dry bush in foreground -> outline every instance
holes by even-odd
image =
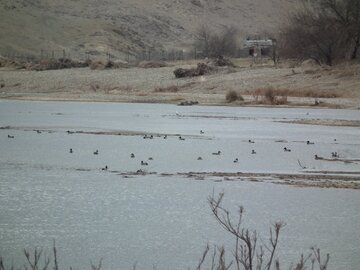
[[[259,245],[258,239],[261,239],[257,232],[244,228],[242,224],[244,209],[241,205],[238,210],[238,216],[234,222],[229,210],[224,207],[222,203],[224,197],[224,193],[220,193],[217,198],[213,195],[208,198],[209,205],[215,218],[224,229],[233,236],[235,246],[231,253],[231,262],[226,262],[225,249],[223,246],[219,247],[215,247],[210,260],[211,269],[226,270],[235,268],[237,270],[268,270],[273,269],[280,270],[280,261],[276,255],[280,233],[285,224],[282,222],[276,222],[270,229],[270,236],[267,243],[262,241],[263,245]],[[330,257],[328,253],[322,261],[320,249],[312,248],[310,252],[307,256],[301,255],[300,260],[294,265],[290,266],[289,270],[306,270],[310,265],[313,270],[316,265],[321,270],[326,270]],[[196,269],[201,270],[209,252],[208,244]]]
[[[244,209],[241,205],[238,210],[238,215],[235,220],[228,209],[223,206],[224,193],[220,193],[216,198],[213,193],[208,199],[209,206],[215,218],[221,226],[228,233],[233,236],[235,248],[231,252],[231,256],[225,256],[227,250],[222,246],[215,246],[212,254],[208,256],[210,248],[208,244],[205,249],[195,270],[201,270],[206,263],[206,269],[227,270],[231,269],[242,270],[269,270],[271,269],[280,270],[280,261],[276,254],[280,233],[285,224],[280,221],[274,223],[270,228],[270,235],[267,242],[255,231],[244,227],[242,223],[243,219]],[[53,247],[53,256],[42,256],[42,250],[35,248],[33,253],[25,249],[23,250],[28,264],[24,265],[24,269],[38,270],[40,269],[45,270],[50,269],[59,270],[58,263],[56,246],[54,240]],[[317,266],[319,270],[326,270],[331,255],[326,254],[326,258],[322,259],[320,249],[312,247],[307,257],[301,254],[299,261],[286,269],[297,270],[313,269]],[[0,255],[0,270],[6,270],[23,269],[17,268],[13,265],[7,267],[2,257]],[[91,262],[91,270],[100,270],[102,266],[102,257],[97,265]],[[49,267],[52,260],[54,267]],[[136,270],[136,263],[132,268]],[[206,262],[210,256],[210,262]],[[230,258],[230,262],[226,261]],[[258,240],[262,241],[259,244]]]
[[[24,268],[19,268],[14,266],[13,263],[9,266],[6,266],[4,259],[0,255],[0,270],[15,270],[15,269],[19,270],[23,269],[26,270],[30,269],[31,270],[46,270],[48,269],[59,270],[56,245],[54,240],[52,249],[53,253],[53,256],[49,256],[43,255],[42,249],[35,248],[33,252],[26,249],[23,250],[26,260],[27,264],[24,265]],[[102,257],[97,265],[90,262],[91,266],[91,270],[100,270],[102,266]],[[52,261],[53,266],[50,265]],[[70,266],[70,270],[73,268]]]

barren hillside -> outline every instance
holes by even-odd
[[[293,9],[297,3],[293,0],[152,0],[59,0],[0,0],[0,53],[16,52],[39,55],[41,50],[60,52],[64,49],[73,55],[79,55],[87,52],[93,55],[110,53],[118,57],[124,57],[128,51],[135,53],[150,48],[163,49],[186,49],[191,45],[197,28],[204,23],[215,30],[225,26],[234,26],[238,28],[241,36],[260,34],[266,32],[271,33],[276,32],[289,11]]]

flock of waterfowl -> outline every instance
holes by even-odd
[[[338,159],[340,157],[338,153],[336,152],[332,152],[331,154],[332,158]],[[143,136],[143,139],[154,139],[154,135],[149,135],[147,134]],[[150,164],[142,159],[139,165],[143,166],[147,166]],[[217,152],[213,152],[212,155],[216,156],[220,156],[222,151],[218,150]],[[320,160],[325,158],[318,156],[316,153],[314,157],[315,159],[316,160]],[[291,148],[285,147],[283,149],[284,152],[291,152]],[[14,136],[9,134],[6,136],[10,139],[14,139],[16,137]],[[99,155],[99,150],[97,149],[92,153],[95,155]],[[183,141],[186,139],[185,138],[181,136],[177,136],[179,140]],[[248,143],[255,144],[255,141],[249,138]],[[315,143],[308,140],[306,142],[307,145],[311,145]],[[135,154],[131,152],[130,157],[131,159],[135,158]],[[238,163],[240,159],[236,158],[233,161],[233,163]],[[251,152],[252,155],[255,155],[256,153],[255,149],[252,149]],[[200,155],[196,160],[200,161],[204,159]],[[70,147],[69,152],[70,154],[74,153],[74,150]],[[105,167],[101,168],[101,170],[108,170],[108,166],[106,165]],[[167,139],[169,135],[165,135],[160,137],[164,138],[162,139]],[[67,130],[69,131],[65,131],[69,134],[73,134],[75,132]],[[199,130],[201,135],[205,134],[204,130]],[[33,130],[40,134],[42,132],[39,130]],[[153,160],[153,157],[149,157],[148,160]],[[336,139],[333,140],[336,141]]]

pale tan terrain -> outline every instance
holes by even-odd
[[[360,64],[343,64],[331,68],[305,64],[294,67],[288,63],[274,67],[270,62],[265,64],[251,65],[251,60],[235,60],[239,67],[233,68],[220,68],[218,72],[208,75],[198,77],[177,79],[172,72],[178,67],[190,67],[189,63],[180,62],[170,63],[168,67],[146,69],[137,67],[124,69],[96,70],[85,68],[41,71],[11,70],[4,68],[0,69],[0,98],[44,100],[134,102],[179,103],[183,101],[197,101],[202,105],[272,105],[262,101],[262,97],[256,95],[256,89],[270,87],[287,93],[287,102],[280,106],[314,105],[315,101],[319,102],[318,106],[360,109]],[[226,94],[229,90],[234,90],[245,97],[245,101],[227,102],[225,98]]]
[[[40,56],[40,49],[45,50],[45,54],[54,51],[56,58],[62,57],[62,49],[73,58],[85,57],[84,53],[89,53],[92,57],[105,56],[107,52],[119,59],[125,59],[129,49],[132,54],[140,53],[144,50],[179,49],[186,49],[193,48],[193,43],[197,29],[204,24],[214,31],[221,29],[225,26],[235,26],[239,31],[239,40],[244,41],[248,35],[262,34],[266,32],[272,34],[277,33],[290,10],[297,6],[297,1],[289,0],[226,0],[220,1],[214,0],[75,0],[0,0],[0,54],[15,52]]]

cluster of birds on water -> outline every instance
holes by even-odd
[[[142,139],[152,139],[155,137],[152,135],[145,134]],[[331,154],[332,158],[338,158],[340,157],[338,153],[336,152],[332,152]],[[148,162],[141,160],[140,165],[143,166],[148,166],[149,164]],[[219,149],[217,152],[213,152],[212,155],[219,156],[221,155],[221,151]],[[285,147],[283,149],[284,152],[291,152],[291,148]],[[315,157],[315,160],[323,159],[325,158],[319,156],[315,154],[314,159]],[[186,139],[185,138],[181,136],[177,136],[179,140],[183,141]],[[307,145],[311,145],[315,143],[308,140],[306,142]],[[249,138],[248,143],[254,144],[255,142],[256,141],[250,139]],[[15,137],[9,134],[6,136],[10,139],[14,139]],[[256,153],[255,149],[252,149],[250,153],[254,155],[258,153]],[[99,150],[96,150],[92,153],[95,155],[99,155]],[[233,163],[238,163],[240,159],[236,158],[233,161]],[[69,152],[70,154],[74,153],[74,150],[70,147]],[[131,158],[135,158],[135,154],[131,152],[130,157]],[[108,166],[106,165],[105,167],[101,168],[101,170],[108,170]],[[73,134],[75,132],[67,130],[69,131],[65,131],[69,134]],[[200,135],[205,134],[204,130],[200,130]],[[198,161],[203,160],[203,159],[200,155],[197,159]],[[39,134],[43,133],[39,130],[33,130],[35,131]],[[167,139],[168,135],[164,135],[162,139]],[[149,157],[148,160],[153,160],[153,157]],[[333,140],[336,141],[336,139]]]

